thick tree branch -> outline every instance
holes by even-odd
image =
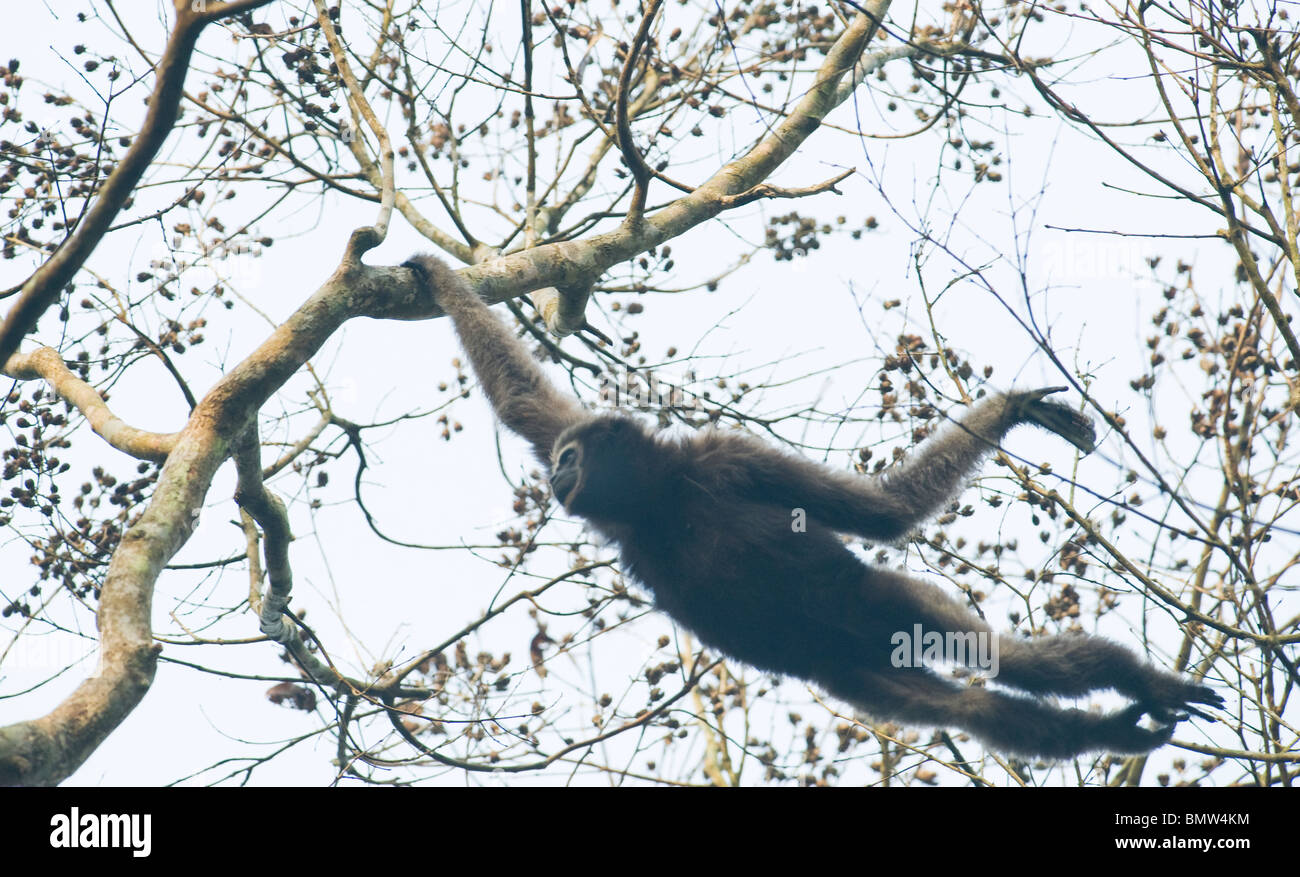
[[[576,333],[587,325],[585,311],[592,289],[591,283],[563,288],[547,287],[533,292],[531,298],[543,318],[548,331],[558,337],[562,337]]]
[[[546,287],[575,288],[602,274],[611,266],[680,235],[726,210],[726,199],[761,184],[815,132],[825,117],[852,93],[838,89],[842,80],[855,68],[890,4],[888,0],[873,0],[830,48],[811,88],[788,115],[768,135],[743,156],[725,165],[691,193],[684,195],[635,226],[625,223],[616,230],[580,241],[563,241],[537,247],[467,268],[463,275],[487,302],[497,302]]]

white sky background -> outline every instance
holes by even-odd
[[[861,172],[840,185],[844,195],[752,205],[670,242],[683,286],[715,273],[762,235],[765,217],[795,209],[833,222],[838,213],[857,225],[873,214],[882,227],[857,241],[832,235],[810,259],[777,264],[764,252],[716,291],[642,297],[647,312],[627,328],[640,330],[652,363],[671,345],[727,359],[718,372],[756,368],[756,381],[813,377],[768,391],[761,412],[805,404],[846,413],[879,400],[862,394],[903,323],[880,324],[877,300],[899,298],[914,327],[927,324],[910,255],[915,237],[870,183],[878,174],[896,209],[909,221],[940,223],[961,204],[949,247],[973,264],[988,265],[1002,292],[1023,314],[1025,307],[1008,257],[1033,218],[1029,270],[1035,310],[1052,327],[1062,359],[1092,371],[1099,400],[1132,400],[1126,383],[1144,370],[1156,291],[1147,280],[1146,253],[1184,258],[1198,267],[1202,292],[1231,278],[1224,246],[1161,241],[1157,250],[1136,238],[1060,234],[1046,226],[1183,234],[1214,232],[1213,217],[1176,201],[1136,198],[1125,190],[1151,191],[1151,184],[1104,148],[1051,118],[1026,119],[1014,112],[1003,184],[970,187],[968,173],[934,176],[937,133],[899,141],[862,140],[822,130],[776,181],[806,186],[851,165]],[[502,577],[461,550],[426,553],[397,550],[371,538],[349,496],[355,457],[332,465],[320,512],[293,504],[295,598],[337,659],[359,674],[383,657],[402,661],[480,614]],[[395,427],[387,442],[370,433],[367,500],[389,534],[435,544],[486,543],[514,517],[501,467],[515,481],[533,466],[520,441],[502,435],[499,463],[492,420],[478,393],[450,410],[466,430],[445,444],[432,417]],[[270,704],[261,694],[270,684],[219,679],[162,661],[153,690],[69,782],[80,784],[151,785],[172,782],[225,756],[248,755],[247,741],[276,744],[317,728],[316,717]],[[451,377],[450,358],[459,355],[448,320],[407,323],[357,319],[346,325],[314,361],[330,383],[337,413],[362,423],[441,403],[436,384]],[[374,219],[374,210],[326,196],[319,214],[314,204],[274,232],[277,242],[260,259],[247,261],[239,291],[276,320],[287,316],[331,273],[351,229]],[[975,285],[961,282],[946,293],[937,312],[941,330],[977,364],[993,363],[995,386],[1061,384],[1020,329]],[[11,4],[0,55],[20,57],[31,90],[46,82],[80,94],[74,72],[58,55],[79,40],[106,52],[119,50],[72,20],[83,4]],[[129,424],[164,431],[179,429],[187,410],[172,381],[159,369],[135,369],[112,393],[111,405]],[[200,562],[242,551],[229,464],[213,483],[197,534],[172,562]],[[240,332],[223,338],[213,331],[204,347],[180,360],[197,396],[266,336],[266,325],[243,306]],[[252,775],[253,784],[322,784],[331,781],[334,738],[322,735],[272,760]],[[182,598],[232,603],[248,582],[243,570],[212,579],[165,572],[155,597],[155,629],[177,631],[165,614]],[[167,646],[163,656],[255,674],[284,674],[277,647],[265,643],[221,648]],[[133,252],[119,234],[91,258],[90,266],[124,284],[157,253],[157,228],[145,226]],[[1089,86],[1089,106],[1123,120],[1147,113],[1148,91],[1100,74]],[[0,701],[0,724],[35,716],[59,702],[81,679],[70,674],[32,695]],[[1067,444],[1021,430],[1006,445],[1021,456],[1067,469],[1074,453]],[[644,619],[622,635],[628,674],[637,673],[668,621]],[[394,264],[427,246],[396,213],[389,240],[366,258],[372,264]],[[884,134],[869,80],[832,121]],[[1109,489],[1120,445],[1110,440],[1079,467],[1079,481]],[[848,466],[847,449],[875,440],[875,431],[853,425],[833,436],[832,466]],[[979,504],[969,491],[979,528],[1024,527],[1023,514]],[[934,294],[960,270],[944,254],[930,253],[925,285]],[[0,545],[2,579],[27,578],[25,545]],[[518,45],[517,9],[509,7],[491,25],[496,46]],[[1181,427],[1190,403],[1167,392],[1156,420]],[[218,56],[240,50],[219,28],[212,28],[199,47]],[[76,449],[87,465],[117,453],[87,435]],[[256,636],[257,622],[246,614],[220,629],[227,636]],[[591,691],[575,663],[551,662],[553,675],[573,674],[572,691]],[[141,26],[135,33],[157,51],[166,37],[161,26]],[[1002,99],[1017,112],[1028,84],[1002,85]],[[1139,638],[1110,616],[1104,631],[1135,647]],[[20,265],[0,262],[0,288],[22,280]],[[737,112],[729,120],[745,143],[754,121]],[[533,569],[557,574],[566,568],[557,552]],[[21,688],[21,665],[14,676],[0,675],[0,694]],[[1189,722],[1178,735],[1203,740],[1205,730]],[[1147,412],[1127,411],[1136,436]],[[609,661],[615,640],[605,637],[598,653]],[[667,380],[682,379],[670,364],[656,372]],[[519,670],[528,657],[517,647],[511,669]],[[1005,616],[989,613],[995,628],[1007,629]],[[512,784],[558,777],[511,776]],[[909,128],[915,120],[903,109],[896,120]],[[295,403],[304,397],[289,390],[277,397]],[[495,782],[456,774],[452,782]],[[724,161],[731,144],[713,144]],[[668,192],[655,186],[651,203]]]

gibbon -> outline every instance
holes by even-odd
[[[1198,711],[1189,704],[1223,704],[1212,689],[1156,668],[1110,640],[1076,633],[1027,640],[994,634],[984,620],[933,585],[902,572],[864,563],[841,542],[839,532],[885,542],[900,539],[953,498],[977,464],[1015,426],[1028,423],[1054,432],[1087,452],[1094,446],[1093,426],[1086,417],[1045,397],[1063,388],[1008,392],[983,398],[960,420],[923,442],[907,461],[874,478],[830,470],[736,432],[704,430],[681,440],[658,437],[627,416],[590,414],[550,384],[527,350],[457,274],[434,256],[417,256],[406,262],[450,318],[500,422],[530,442],[538,459],[548,468],[554,498],[619,547],[623,568],[653,593],[655,604],[709,646],[761,669],[812,682],[876,718],[918,725],[961,728],[997,750],[1028,757],[1068,758],[1091,750],[1141,754],[1167,742],[1177,722]],[[998,656],[997,683],[1022,694],[946,679],[926,667],[897,667],[895,635],[919,629],[929,632],[994,637]],[[1133,703],[1108,715],[1057,707],[1042,696],[1076,697],[1098,689],[1114,689]],[[806,513],[804,528],[791,526],[795,508]]]

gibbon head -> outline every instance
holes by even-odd
[[[571,513],[589,518],[627,522],[641,515],[647,491],[648,471],[655,467],[660,456],[653,440],[638,423],[625,417],[613,416],[598,418],[571,426],[558,437],[552,452],[550,483],[555,497]]]

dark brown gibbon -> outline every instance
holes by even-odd
[[[933,585],[902,572],[866,564],[847,549],[837,534],[846,533],[881,542],[899,540],[951,500],[980,460],[1015,426],[1028,423],[1054,432],[1087,452],[1094,446],[1093,426],[1086,417],[1045,397],[1061,388],[1001,393],[978,401],[963,418],[924,442],[907,461],[874,479],[833,471],[735,432],[704,430],[681,440],[658,437],[629,417],[592,415],[551,385],[526,349],[456,273],[433,256],[417,256],[406,262],[449,316],[497,415],[508,428],[527,439],[549,472],[554,497],[619,547],[624,569],[652,591],[656,605],[714,649],[763,669],[812,682],[877,718],[918,725],[962,728],[998,751],[1063,759],[1088,751],[1143,753],[1168,742],[1177,722],[1198,711],[1189,704],[1223,704],[1211,689],[1156,668],[1110,640],[1075,633],[1028,640],[994,634],[982,619]],[[955,682],[923,667],[896,667],[894,636],[918,629],[996,638],[999,684],[1024,694]],[[1054,706],[1042,696],[1073,697],[1113,688],[1133,703],[1108,715]],[[792,526],[795,509],[804,510],[804,527]]]

